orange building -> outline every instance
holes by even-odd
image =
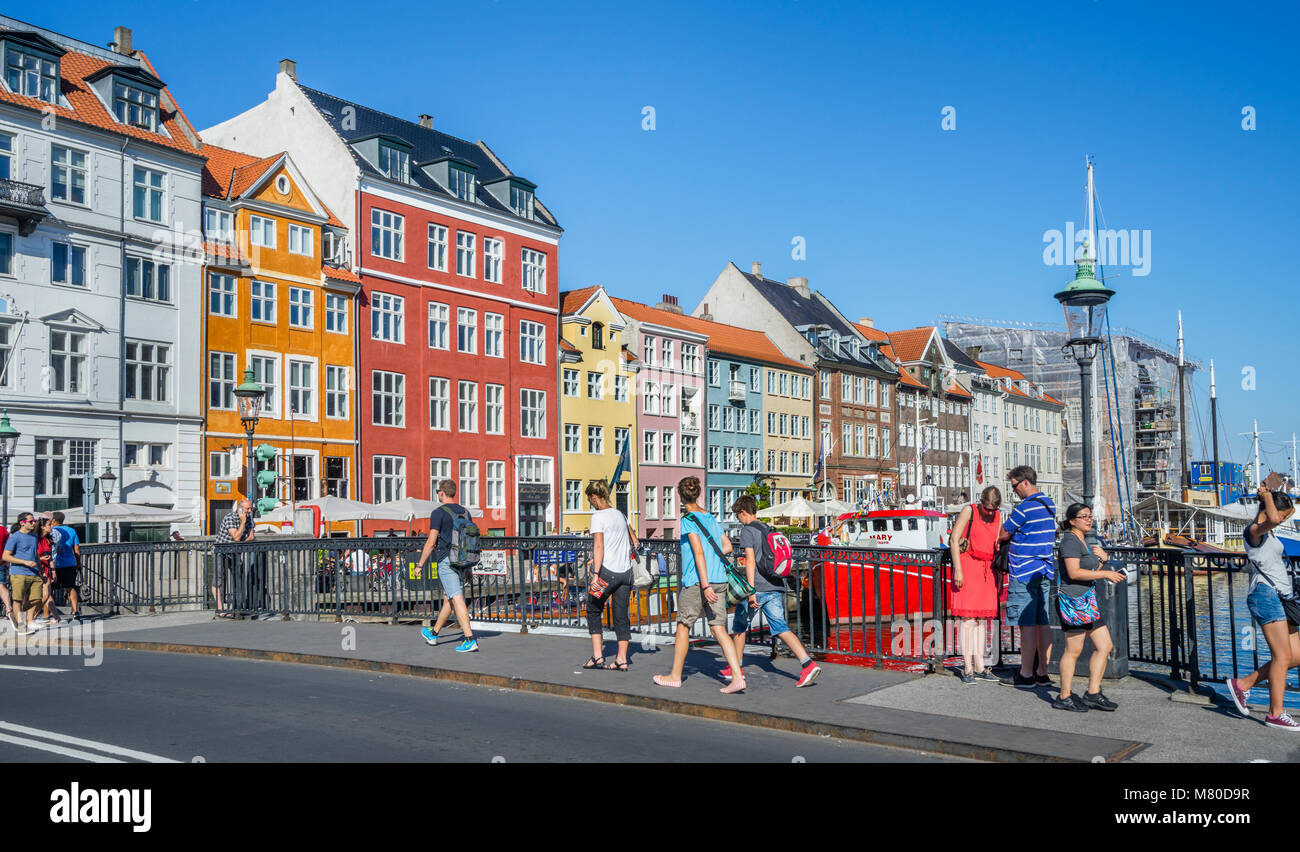
[[[205,144],[208,161],[203,173],[204,229],[204,463],[206,532],[213,533],[220,518],[245,494],[245,437],[233,393],[247,368],[267,391],[253,446],[270,445],[278,451],[270,462],[253,461],[257,470],[271,467],[280,477],[271,495],[283,503],[329,495],[355,499],[356,420],[354,327],[359,279],[350,269],[345,226],[321,203],[286,153],[259,158]]]

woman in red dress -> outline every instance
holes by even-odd
[[[970,504],[962,509],[953,525],[950,546],[952,566],[952,614],[960,619],[959,641],[964,659],[964,668],[960,675],[963,684],[972,684],[980,680],[1001,683],[1002,679],[984,668],[983,654],[986,638],[986,620],[998,618],[998,591],[991,565],[997,546],[1002,519],[1000,513],[1001,493],[995,486],[988,486],[982,491],[979,504]]]

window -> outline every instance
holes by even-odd
[[[274,219],[254,215],[250,217],[250,245],[259,247],[276,248],[276,228]]]
[[[449,189],[452,195],[471,203],[476,203],[476,180],[474,174],[468,170],[449,165],[448,171]]]
[[[484,272],[483,277],[485,281],[493,283],[501,283],[501,275],[504,245],[503,240],[497,239],[485,238],[483,242],[484,256]]]
[[[651,414],[658,414],[659,397],[657,383],[649,381],[644,381],[642,386],[643,408],[644,413]]]
[[[399,215],[372,207],[371,216],[371,255],[378,257],[400,261],[404,259],[402,241],[403,236],[404,218]]]
[[[881,428],[881,457],[886,459],[890,457],[892,452],[891,439],[891,430],[888,428]]]
[[[604,349],[604,327],[602,323],[594,322],[591,328],[591,344],[593,349]]]
[[[488,384],[485,387],[485,412],[486,416],[485,433],[501,435],[505,433],[504,426],[504,385]]]
[[[14,136],[7,133],[0,132],[0,178],[8,180],[13,178],[14,173],[12,167],[13,146]]]
[[[381,143],[379,147],[379,170],[392,179],[405,183],[410,183],[410,159],[409,152]]]
[[[232,276],[209,272],[209,313],[218,316],[237,317],[237,298],[236,279]]]
[[[750,390],[753,392],[761,392],[761,369],[755,366],[750,368]]]
[[[457,275],[475,278],[475,234],[457,231]]]
[[[477,383],[470,381],[458,381],[458,431],[466,433],[474,433],[478,431],[478,406]]]
[[[620,375],[615,377],[614,384],[614,400],[618,402],[628,402],[628,377]]]
[[[546,293],[546,257],[544,253],[524,248],[522,252],[522,286],[525,291],[540,293]]]
[[[852,377],[847,374],[841,374],[841,401],[847,403],[851,401],[852,395]]]
[[[778,434],[781,436],[787,436],[789,433],[789,416],[785,413],[781,413],[779,416],[779,425]]]
[[[866,400],[865,383],[864,377],[860,376],[854,376],[854,394],[853,401],[857,404],[864,404]]]
[[[523,320],[520,324],[520,362],[544,365],[546,361],[545,354],[545,326],[539,323]]]
[[[718,446],[710,446],[708,449],[708,470],[720,470],[722,463],[722,448]]]
[[[457,329],[458,351],[463,353],[474,354],[476,350],[477,324],[477,311],[465,308],[457,308]]]
[[[13,92],[53,104],[58,102],[58,66],[56,62],[38,55],[21,51],[11,45],[7,47],[6,82]]]
[[[521,437],[546,438],[546,395],[544,391],[524,389],[521,392]]]
[[[289,400],[290,412],[298,414],[314,421],[317,417],[315,406],[315,391],[316,383],[314,362],[289,359],[288,363],[289,377]]]
[[[450,384],[447,378],[431,377],[429,381],[430,416],[430,429],[439,430],[449,430]]]
[[[715,387],[720,386],[721,381],[720,374],[720,364],[715,360],[709,359],[707,367],[708,371],[708,384]]]
[[[830,372],[825,370],[819,371],[820,389],[820,397],[829,400],[831,397],[831,386],[832,376]]]
[[[232,458],[230,454],[225,452],[211,452],[208,460],[209,478],[214,479],[228,479],[232,478]]]
[[[288,228],[289,238],[289,253],[309,256],[314,256],[314,237],[312,229],[294,224],[289,224]]]
[[[348,400],[349,386],[349,368],[342,366],[326,365],[326,418],[345,419],[349,416]]]
[[[714,431],[719,431],[721,428],[721,407],[717,405],[708,405],[708,429]]]
[[[670,518],[675,516],[675,489],[671,487],[664,487],[662,491],[662,496],[663,518]]]
[[[459,478],[458,503],[467,507],[475,507],[479,506],[478,489],[478,462],[474,460],[460,460],[459,465]]]
[[[372,425],[379,425],[401,427],[405,426],[404,411],[405,398],[404,387],[405,375],[377,370],[372,372]]]
[[[85,286],[86,248],[61,242],[53,242],[52,247],[51,282],[79,286]]]
[[[313,292],[304,288],[289,287],[289,294],[289,326],[298,328],[309,329],[314,327],[313,312]]]
[[[510,190],[511,207],[517,215],[529,219],[533,218],[534,197],[532,192],[523,187],[512,184]]]
[[[872,378],[866,378],[866,388],[865,405],[877,406],[877,390],[878,384],[876,379]]]
[[[113,108],[114,114],[119,122],[153,132],[156,126],[158,97],[156,93],[115,81],[113,88]]]
[[[261,322],[276,323],[275,290],[276,284],[254,280],[251,284],[250,309],[250,316],[252,320]]]
[[[802,376],[800,379],[800,386],[801,390],[800,397],[806,400],[811,398],[810,392],[811,386],[811,378],[807,376]]]
[[[689,344],[683,343],[682,348],[682,370],[692,374],[698,374],[699,370],[699,347],[694,344]]]
[[[227,243],[232,243],[234,239],[232,216],[231,212],[207,206],[205,210],[205,236],[210,240]]]
[[[890,405],[890,385],[886,382],[882,381],[880,384],[880,402],[879,404],[881,408],[888,408]]]
[[[448,229],[442,225],[430,224],[428,228],[428,255],[427,264],[430,269],[445,272],[447,268],[448,234]]]
[[[76,204],[85,204],[87,179],[86,156],[85,152],[54,145],[51,149],[51,199]]]
[[[877,427],[874,425],[867,425],[867,433],[866,456],[873,458],[877,457]]]
[[[38,438],[35,442],[36,461],[35,466],[35,497],[67,497],[69,493],[68,482],[93,472],[95,442],[88,440],[71,440]]]
[[[789,396],[789,374],[785,373],[779,373],[779,392],[781,396]]]
[[[777,416],[775,412],[769,411],[767,417],[768,422],[767,427],[767,431],[769,435],[777,435]]]
[[[254,380],[263,386],[266,392],[264,396],[262,410],[265,415],[274,415],[278,408],[279,362],[278,358],[252,355],[249,358],[249,368],[254,372]]]
[[[57,392],[86,393],[86,334],[52,330],[50,334],[50,370],[51,376],[50,389]]]
[[[643,433],[643,461],[648,463],[657,461],[658,449],[658,432],[653,430],[648,430]]]
[[[430,348],[443,349],[448,349],[449,321],[449,309],[448,305],[430,302],[428,306],[428,344]]]
[[[330,332],[348,334],[347,309],[347,299],[340,294],[326,293],[325,298],[325,309],[326,331]]]
[[[503,315],[492,313],[485,313],[484,348],[484,355],[492,357],[504,357],[504,346],[503,342],[504,332],[504,319]]]
[[[580,425],[567,423],[564,426],[564,453],[580,453]]]
[[[442,480],[451,478],[450,460],[446,458],[430,458],[430,488],[429,492],[435,499],[439,484]]]
[[[698,440],[698,436],[690,435],[681,435],[681,442],[679,463],[683,465],[695,465],[699,463]]]
[[[590,455],[600,455],[604,453],[603,444],[603,426],[587,426],[587,453]]]
[[[842,423],[842,431],[841,454],[847,455],[852,453],[852,429],[851,425],[847,423]]]
[[[376,292],[371,294],[371,304],[370,308],[372,339],[400,343],[404,343],[404,299],[398,296]]]
[[[348,471],[348,458],[327,456],[325,460],[324,496],[335,496],[345,499],[349,498]]]
[[[863,425],[854,425],[854,447],[853,451],[854,455],[861,456],[865,456],[865,447],[864,436],[865,430]]]
[[[652,486],[647,486],[645,492],[645,510],[644,515],[646,519],[656,519],[658,516],[658,491],[656,487]]]
[[[629,437],[629,429],[622,427],[615,427],[615,443],[614,450],[616,454],[621,454],[623,448]]]
[[[587,398],[592,399],[599,400],[603,399],[603,388],[604,374],[596,372],[587,372]]]
[[[660,461],[665,464],[673,464],[674,454],[675,433],[664,431],[661,435],[661,454]]]
[[[402,499],[406,496],[404,471],[405,467],[405,457],[374,455],[372,462],[373,484],[373,501],[380,503]]]
[[[127,340],[125,344],[125,378],[124,395],[126,399],[159,402],[168,402],[170,346],[143,341]]]
[[[210,352],[208,370],[209,392],[209,407],[213,409],[226,410],[235,410],[233,391],[235,384],[235,357],[233,353]]]
[[[565,512],[576,512],[581,510],[581,484],[579,480],[565,480]]]
[[[486,508],[505,508],[505,461],[486,461]]]
[[[660,409],[660,413],[664,416],[676,416],[676,398],[677,390],[676,386],[668,384],[661,385],[660,398],[661,402]]]
[[[128,257],[127,262],[125,288],[127,296],[150,301],[170,302],[170,266],[158,264],[150,260]]]
[[[563,371],[563,394],[567,397],[577,397],[579,394],[579,371],[573,369],[565,368]]]
[[[664,340],[662,343],[663,366],[671,368],[673,366],[674,354],[674,343],[670,340]]]
[[[164,176],[162,172],[139,167],[134,167],[133,214],[135,218],[156,222],[162,222],[164,218],[163,208]]]

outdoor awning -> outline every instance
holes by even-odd
[[[326,496],[320,498],[283,505],[261,515],[255,520],[259,523],[271,523],[294,522],[293,511],[313,507],[320,509],[322,520],[327,522],[338,521],[357,521],[374,520],[403,521],[408,520],[409,514],[379,505],[349,500],[333,496]]]
[[[67,524],[76,525],[105,522],[118,523],[193,523],[192,513],[170,509],[126,503],[108,503],[94,506],[92,513],[88,520],[81,507],[62,509]]]

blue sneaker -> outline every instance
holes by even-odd
[[[436,646],[437,642],[437,634],[430,628],[423,628],[421,631],[421,635],[429,646]]]
[[[466,639],[454,649],[458,652],[475,652],[479,650],[477,640],[472,637]]]

